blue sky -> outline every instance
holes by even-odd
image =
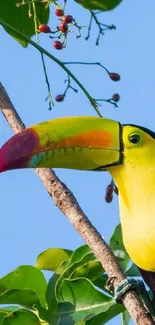
[[[107,31],[105,36],[101,38],[100,46],[96,47],[95,42],[98,31],[94,25],[89,42],[84,40],[87,30],[83,29],[83,36],[78,41],[73,33],[69,35],[67,48],[61,51],[56,51],[47,35],[40,35],[40,44],[62,61],[77,61],[100,62],[111,71],[120,73],[121,81],[117,83],[112,82],[101,68],[97,67],[75,66],[69,66],[94,98],[108,98],[115,93],[119,93],[121,97],[118,109],[105,103],[101,109],[103,116],[118,120],[124,123],[133,123],[146,126],[154,131],[155,125],[155,107],[154,103],[155,73],[154,62],[155,54],[154,31],[155,1],[150,0],[147,7],[146,1],[124,0],[115,10],[100,15],[101,21],[106,24],[114,24],[118,28],[114,31]],[[61,247],[71,249],[75,249],[84,242],[68,221],[56,207],[33,170],[19,170],[0,174],[1,192],[1,263],[0,276],[4,275],[20,265],[25,264],[34,264],[38,254],[49,247]],[[48,111],[48,105],[44,100],[47,94],[40,54],[30,46],[25,50],[0,27],[0,37],[1,41],[0,52],[1,63],[0,68],[1,81],[6,88],[19,114],[27,126],[56,117],[75,115],[96,115],[87,99],[81,91],[77,95],[70,90],[63,103],[56,103],[52,111]],[[56,170],[57,174],[68,187],[72,190],[84,211],[105,239],[109,240],[114,228],[119,222],[119,212],[117,198],[116,196],[112,204],[108,204],[104,201],[105,189],[110,180],[108,173],[83,172],[63,170]],[[57,65],[45,57],[53,97],[64,91],[66,75]],[[67,13],[72,14],[80,25],[87,25],[89,20],[88,11],[83,9],[72,1],[68,8]],[[12,132],[1,113],[0,118],[0,146],[12,136]],[[50,26],[54,29],[57,23],[53,13]],[[116,324],[115,320],[110,324]]]

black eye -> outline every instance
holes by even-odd
[[[129,136],[129,139],[130,143],[134,144],[138,144],[140,141],[141,140],[139,135],[137,134],[133,134]]]

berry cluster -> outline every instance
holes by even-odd
[[[111,97],[113,98],[107,99],[96,99],[96,101],[104,101],[112,104],[116,107],[118,107],[118,105],[116,104],[120,99],[120,95],[116,93]],[[67,88],[63,94],[60,94],[55,97],[55,100],[58,102],[62,102],[64,99],[69,88],[70,88],[76,92],[78,91],[70,85],[70,78],[69,80],[69,86],[68,84]],[[120,80],[121,78],[119,74],[114,72],[109,72],[105,67],[105,69],[107,72],[111,80],[115,81],[115,82]]]
[[[114,72],[108,72],[110,79],[115,82],[120,81],[121,78],[119,74]],[[114,94],[113,94],[112,98],[106,101],[111,103],[114,104],[117,108],[117,104],[116,104],[120,99],[120,95],[116,93]]]
[[[55,15],[60,18],[60,24],[61,25],[57,26],[57,30],[53,32],[49,26],[44,24],[40,24],[38,27],[39,32],[44,33],[50,33],[54,34],[59,33],[58,38],[60,39],[62,35],[64,36],[63,41],[55,40],[53,43],[54,48],[58,50],[62,50],[66,45],[66,36],[68,32],[69,28],[68,24],[73,24],[73,22],[75,26],[77,26],[75,22],[75,21],[71,15],[65,15],[63,10],[61,9],[56,9],[55,11]],[[56,38],[51,36],[50,36],[50,38]]]
[[[36,37],[36,42],[39,42],[38,33],[50,34],[49,38],[54,39],[53,43],[53,47],[57,50],[61,50],[66,47],[67,41],[68,33],[71,32],[70,27],[77,28],[78,32],[76,36],[78,39],[81,35],[81,30],[83,26],[79,26],[76,22],[72,15],[68,14],[66,15],[65,11],[66,5],[67,0],[63,0],[64,4],[62,9],[55,0],[51,2],[56,6],[55,12],[55,16],[60,20],[59,26],[56,27],[56,30],[52,30],[49,25],[45,24],[41,24],[36,14],[35,9],[35,4],[34,2],[33,14],[28,6],[28,14],[29,18],[34,18],[34,26]],[[120,99],[120,95],[116,93],[112,95],[112,97],[107,99],[103,98],[99,99],[96,99],[89,95],[85,88],[83,86],[74,75],[74,80],[84,92],[88,98],[95,109],[98,115],[101,116],[101,114],[98,109],[99,101],[102,101],[113,104],[116,107],[118,107],[117,103]],[[99,29],[99,34],[97,38],[96,45],[98,45],[100,36],[104,35],[104,31],[108,29],[110,30],[115,29],[114,25],[109,26],[102,23],[98,21],[97,15],[99,12],[90,11],[91,16],[90,23],[88,27],[88,36],[84,39],[88,39],[90,35],[92,21],[93,19]],[[64,65],[72,63],[73,64],[84,64],[97,65],[105,69],[110,79],[116,82],[120,80],[120,75],[117,73],[108,71],[107,68],[98,62],[93,63],[85,62],[62,62]],[[43,67],[47,86],[48,90],[48,95],[46,99],[49,99],[49,110],[54,105],[51,94],[50,89],[50,85],[47,74],[44,58],[42,51],[41,51]],[[57,102],[61,102],[64,100],[68,90],[70,87],[75,93],[78,90],[71,86],[70,78],[71,74],[68,69],[68,83],[66,88],[64,92],[56,96],[55,99]],[[22,1],[15,4],[17,8],[29,3],[28,2]],[[62,68],[63,68],[62,64],[58,63]]]
[[[113,199],[113,193],[117,194],[118,196],[118,189],[116,185],[114,184],[113,179],[110,184],[106,187],[106,191],[105,200],[107,203],[111,203]]]
[[[75,92],[77,93],[79,91],[77,89],[72,87],[70,77],[68,74],[68,79],[64,81],[68,83],[67,84],[65,91],[64,90],[63,94],[60,94],[55,97],[55,100],[58,102],[62,102],[64,99],[66,95],[68,90],[71,89]]]

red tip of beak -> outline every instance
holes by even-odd
[[[27,168],[28,166],[28,162],[32,155],[32,153],[38,145],[39,143],[39,137],[37,133],[31,128],[23,130],[14,136],[4,144],[0,150],[0,172],[6,171],[9,170],[23,168]]]

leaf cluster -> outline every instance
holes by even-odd
[[[0,325],[27,325],[25,324],[34,325],[46,324],[53,325],[103,325],[116,316],[121,314],[124,325],[128,325],[130,317],[124,306],[116,303],[111,292],[106,289],[107,275],[101,265],[87,245],[78,248],[74,251],[58,248],[50,248],[40,254],[37,258],[35,267],[27,265],[19,266],[17,269],[0,279],[0,313]],[[120,225],[118,225],[115,230],[110,240],[109,244],[115,255],[118,259],[127,276],[141,276],[135,265],[131,263],[128,255],[123,245]],[[48,283],[45,278],[43,270],[48,270],[52,275]]]

